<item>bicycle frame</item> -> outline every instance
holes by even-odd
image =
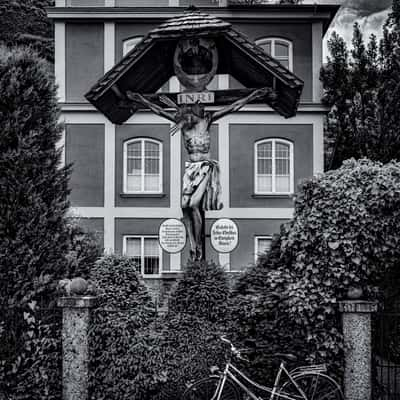
[[[262,400],[257,395],[252,392],[249,388],[234,375],[235,374],[239,375],[242,380],[255,387],[270,394],[269,400],[281,399],[284,400],[299,400],[291,397],[289,393],[277,393],[282,373],[283,373],[288,377],[304,400],[308,399],[300,387],[296,383],[282,361],[275,379],[274,385],[272,388],[261,385],[253,381],[239,370],[229,361],[220,377],[220,379],[215,394],[211,400],[220,400],[225,383],[228,378],[235,383],[253,400]]]

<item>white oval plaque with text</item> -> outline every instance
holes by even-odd
[[[225,218],[216,220],[211,228],[211,243],[213,247],[217,252],[222,253],[230,253],[237,247],[238,243],[238,228],[236,224],[233,220]]]
[[[162,249],[169,253],[177,253],[182,251],[185,246],[186,242],[186,229],[184,225],[180,220],[176,219],[167,219],[160,225],[159,232],[159,242]]]

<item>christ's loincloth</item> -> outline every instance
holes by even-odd
[[[218,210],[222,209],[223,205],[221,201],[221,187],[219,177],[219,166],[217,161],[211,160],[205,160],[197,162],[185,162],[185,171],[183,179],[183,185],[182,194],[191,196],[195,193],[199,185],[204,179],[208,179],[205,192],[202,198],[202,208],[205,210]]]

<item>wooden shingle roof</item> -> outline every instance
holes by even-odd
[[[215,41],[219,56],[218,74],[230,74],[247,88],[255,89],[267,86],[274,88],[278,96],[274,103],[267,103],[283,116],[288,117],[295,115],[298,106],[303,85],[303,81],[242,34],[232,28],[231,24],[206,13],[190,9],[182,15],[170,19],[151,31],[118,63],[99,80],[90,90],[85,97],[114,123],[120,124],[126,121],[136,110],[124,102],[125,93],[129,91],[143,93],[154,93],[158,90],[174,75],[173,64],[173,56],[178,42],[181,38],[206,36],[211,38]],[[226,103],[230,98],[235,97],[234,90],[214,91],[217,105]],[[169,94],[172,98],[177,95]]]

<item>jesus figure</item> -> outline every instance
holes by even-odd
[[[237,111],[246,104],[256,99],[268,96],[273,100],[274,94],[271,88],[261,88],[254,91],[247,96],[215,112],[206,111],[203,105],[198,103],[191,105],[178,105],[165,96],[160,96],[160,101],[175,109],[174,113],[169,112],[137,93],[127,92],[127,97],[135,103],[143,105],[155,113],[175,123],[171,130],[172,135],[181,130],[189,159],[186,163],[182,189],[182,205],[183,219],[188,233],[190,244],[190,258],[194,261],[203,259],[203,239],[204,210],[220,210],[223,206],[220,200],[221,194],[221,189],[219,177],[219,166],[217,161],[210,159],[210,128],[212,123],[230,113]]]

